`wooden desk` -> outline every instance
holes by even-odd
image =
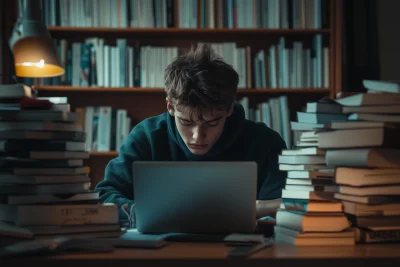
[[[80,266],[93,267],[111,266],[115,267],[128,266],[133,267],[144,266],[148,267],[157,266],[220,266],[259,266],[268,267],[277,266],[282,267],[313,266],[324,267],[333,266],[337,267],[352,266],[371,266],[400,266],[400,244],[363,245],[335,247],[297,247],[281,243],[276,243],[254,254],[247,259],[235,260],[226,258],[227,252],[233,248],[231,247],[215,243],[170,243],[160,249],[120,249],[107,253],[73,254],[41,257],[9,259],[0,259],[0,267],[6,267],[27,266],[31,267],[36,266],[42,267],[47,266],[57,267],[70,266],[76,267]]]

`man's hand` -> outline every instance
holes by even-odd
[[[271,216],[271,217],[275,218],[277,210],[282,202],[282,199],[276,199],[272,200],[257,200],[256,203],[256,217],[259,218],[267,216]]]

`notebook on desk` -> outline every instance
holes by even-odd
[[[256,223],[257,166],[255,162],[152,162],[138,161],[133,163],[133,177],[136,225],[138,231],[142,233],[196,233],[209,234],[251,233],[255,231]]]

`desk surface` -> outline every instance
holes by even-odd
[[[54,266],[58,267],[67,266],[80,266],[87,265],[99,267],[104,266],[121,266],[121,264],[128,264],[131,266],[166,266],[165,263],[170,263],[176,266],[236,266],[280,266],[278,267],[300,265],[325,267],[330,266],[340,267],[347,266],[362,266],[366,263],[377,264],[380,266],[400,266],[400,244],[385,244],[367,245],[328,247],[296,247],[291,245],[280,243],[275,243],[243,260],[233,260],[226,257],[227,253],[234,247],[226,246],[224,244],[212,243],[179,243],[169,243],[165,246],[159,249],[117,249],[113,252],[103,253],[73,254],[64,255],[28,258],[6,259],[0,260],[2,267],[21,266]]]

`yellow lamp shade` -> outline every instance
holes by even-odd
[[[40,78],[47,77],[53,77],[63,75],[65,71],[62,67],[59,61],[52,38],[43,35],[41,36],[33,36],[22,38],[15,43],[12,48],[14,57],[16,76],[21,77],[36,77]]]

